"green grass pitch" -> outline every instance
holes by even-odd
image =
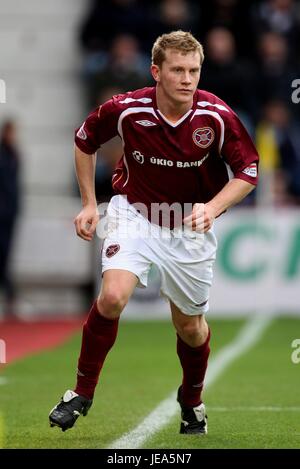
[[[105,448],[113,441],[132,429],[179,385],[182,376],[176,353],[175,333],[170,322],[121,322],[118,339],[106,361],[96,393],[92,409],[86,418],[80,417],[74,428],[64,433],[57,428],[49,428],[48,414],[65,390],[74,386],[75,373],[80,342],[79,334],[61,347],[16,362],[6,367],[2,375],[7,378],[7,383],[0,386],[0,444],[2,448]],[[236,359],[203,394],[207,408],[209,434],[203,437],[179,435],[179,413],[163,428],[146,441],[143,448],[300,448],[300,364],[292,363],[291,356],[292,352],[291,343],[296,338],[300,338],[300,320],[289,318],[275,318],[260,340],[247,352]],[[244,320],[211,320],[212,338],[211,342],[212,356],[233,340],[243,324]]]

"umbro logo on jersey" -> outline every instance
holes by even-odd
[[[202,148],[206,148],[213,142],[215,134],[212,128],[208,127],[202,127],[204,128],[199,128],[194,131],[193,134],[193,140],[196,145]]]
[[[141,152],[136,150],[137,151],[133,151],[132,154],[133,157],[138,163],[143,164],[144,162],[144,156]]]
[[[147,120],[141,120],[137,121],[134,121],[137,123],[143,126],[148,127],[152,126],[156,126],[157,124],[151,121]]]
[[[109,246],[108,246],[105,253],[107,258],[109,258],[115,255],[120,249],[120,245],[118,244],[114,244]]]
[[[77,137],[83,140],[86,140],[87,139],[87,135],[84,129],[84,122],[80,128],[77,133]]]

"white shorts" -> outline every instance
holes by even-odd
[[[136,275],[139,281],[138,287],[147,287],[148,274],[152,264],[156,265],[161,275],[161,294],[172,302],[184,313],[188,315],[205,314],[209,310],[208,298],[213,276],[213,264],[216,256],[217,242],[216,237],[212,229],[206,233],[200,235],[194,232],[180,229],[171,230],[152,224],[131,205],[124,196],[118,195],[113,197],[108,205],[106,223],[106,236],[103,243],[102,254],[102,272],[112,269],[120,269],[129,271]]]

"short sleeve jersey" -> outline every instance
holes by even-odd
[[[101,145],[115,136],[119,135],[123,143],[123,154],[112,176],[112,183],[115,193],[126,195],[130,203],[142,203],[149,207],[151,203],[169,203],[192,204],[198,202],[206,203],[220,191],[232,176],[257,185],[257,175],[258,155],[249,135],[233,110],[215,95],[202,90],[197,90],[194,95],[192,108],[175,123],[168,121],[157,107],[155,86],[142,89],[115,96],[91,113],[76,132],[75,141],[78,147],[87,154],[94,154]]]

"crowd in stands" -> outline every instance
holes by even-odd
[[[0,292],[4,294],[3,300],[5,314],[11,318],[13,317],[16,297],[15,283],[10,268],[10,261],[13,246],[16,223],[19,211],[20,203],[20,183],[19,179],[20,161],[20,155],[17,140],[17,126],[14,120],[8,119],[2,123],[0,130]]]
[[[268,197],[261,196],[262,203],[271,197],[275,205],[300,205],[300,138],[299,133],[300,105],[292,101],[292,82],[300,76],[300,0],[217,0],[205,1],[183,0],[112,0],[108,1],[92,0],[80,26],[78,39],[82,48],[83,64],[82,75],[86,97],[86,110],[96,107],[114,94],[154,84],[149,71],[152,44],[158,35],[177,29],[190,30],[204,45],[205,57],[199,87],[218,95],[237,112],[258,147],[261,159],[261,172],[268,182]],[[111,193],[109,178],[112,169],[121,153],[120,143],[112,141],[109,146],[103,148],[97,166],[96,186],[98,198],[109,197]],[[254,203],[256,197],[252,196],[244,203]]]

